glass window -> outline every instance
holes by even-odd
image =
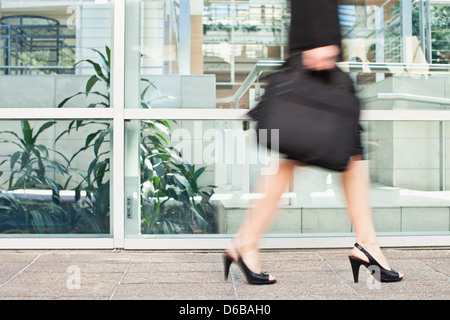
[[[74,1],[65,0],[59,1],[29,1],[7,0],[0,3],[0,75],[0,85],[2,92],[9,92],[0,96],[0,107],[29,108],[90,107],[109,107],[110,65],[110,51],[112,31],[112,13],[110,1],[96,1],[92,0]],[[75,97],[69,101],[65,99],[71,96]]]
[[[282,156],[257,147],[253,123],[241,117],[261,100],[266,83],[266,75],[276,70],[289,56],[288,44],[290,5],[288,0],[204,0],[129,0],[125,1],[93,0],[1,0],[0,6],[0,107],[5,111],[0,117],[0,232],[3,239],[27,235],[111,238],[111,242],[121,248],[128,238],[189,237],[227,237],[236,232],[245,214],[268,185],[267,179],[276,169]],[[449,136],[447,111],[450,105],[449,86],[449,5],[447,1],[368,1],[341,1],[339,12],[343,37],[342,60],[337,65],[351,75],[363,109],[363,138],[371,182],[371,198],[377,231],[390,235],[417,233],[431,235],[449,234],[450,218],[448,152]],[[269,234],[275,237],[289,237],[347,235],[353,231],[349,220],[339,174],[316,168],[296,168],[293,181],[282,197],[278,214]],[[439,111],[445,118],[420,119],[424,115]]]
[[[139,136],[139,145],[134,144],[131,159],[135,161],[135,167],[128,163],[127,192],[129,213],[127,221],[129,232],[142,235],[183,234],[232,234],[236,232],[253,201],[263,195],[265,188],[270,188],[267,179],[278,170],[280,156],[257,146],[256,139],[256,130],[246,122],[235,120],[198,121],[175,120],[171,121],[147,120],[130,122],[127,132]],[[364,121],[365,133],[363,139],[366,158],[370,164],[371,194],[375,223],[379,232],[393,233],[426,232],[449,232],[450,204],[448,174],[449,161],[445,151],[450,140],[445,130],[447,122],[401,121]],[[279,213],[269,233],[274,234],[295,235],[349,233],[353,230],[348,218],[340,174],[312,167],[298,167],[295,172],[293,182],[282,196]]]
[[[248,109],[256,105],[264,91],[265,81],[264,76],[279,67],[288,56],[288,41],[290,6],[288,1],[146,1],[128,0],[127,5],[127,72],[126,105],[131,108],[175,110],[166,120],[152,120],[151,112],[139,115],[126,124],[126,233],[128,237],[147,237],[168,235],[225,235],[235,233],[254,200],[262,195],[267,176],[280,160],[280,156],[260,149],[256,144],[254,124],[237,118],[228,120],[210,117],[211,120],[196,120],[186,109]],[[342,1],[339,9],[343,39],[343,54],[339,66],[350,73],[365,110],[445,110],[449,104],[447,90],[449,69],[446,60],[446,3],[432,4],[428,1]],[[445,121],[400,121],[373,119],[362,121],[364,144],[371,182],[372,204],[377,231],[389,234],[405,234],[416,232],[435,234],[449,232],[448,159],[446,151],[448,140]],[[293,237],[312,235],[348,234],[353,231],[347,212],[340,174],[316,168],[296,168],[293,183],[283,195],[276,220],[269,233],[276,236]],[[195,115],[202,115],[200,110],[192,110]]]
[[[0,137],[1,148],[0,161],[0,232],[3,238],[13,235],[68,236],[111,235],[110,192],[111,185],[112,119],[95,118],[85,109],[82,114],[70,111],[76,108],[110,108],[111,78],[112,1],[85,0],[81,1],[55,0],[34,1],[26,0],[6,0],[0,2],[0,108],[6,108],[2,114]],[[17,112],[18,108],[27,108],[23,113]]]
[[[0,164],[1,191],[0,196],[0,233],[4,235],[21,234],[110,234],[110,126],[110,122],[85,120],[43,121],[13,120],[15,121],[1,121],[0,140],[1,145]]]

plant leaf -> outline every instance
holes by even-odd
[[[57,107],[57,108],[61,108],[62,107],[70,100],[75,97],[79,95],[86,94],[83,92],[79,92],[69,97],[64,99]]]
[[[109,86],[110,82],[108,78],[103,74],[103,71],[101,67],[98,63],[95,62],[90,59],[86,59],[85,61],[91,64],[94,68],[96,72],[98,77],[105,81],[108,86]]]
[[[32,142],[32,131],[31,127],[28,121],[26,120],[22,121],[21,120],[22,131],[25,143],[27,144],[31,144]]]
[[[100,148],[102,143],[103,143],[105,136],[109,134],[109,131],[102,131],[97,140],[95,141],[94,146],[94,153],[96,156],[96,157],[100,156],[98,154],[98,152]]]
[[[89,94],[92,88],[99,80],[99,78],[95,75],[94,75],[87,81],[86,86],[86,93],[85,91],[86,96],[86,98]]]
[[[108,75],[110,72],[110,52],[108,55],[108,49],[110,49],[106,46],[106,56],[101,52],[99,50],[92,48],[90,49],[95,52],[96,52],[101,59],[103,68],[107,73]]]
[[[96,132],[89,134],[85,141],[85,147],[88,147],[90,143],[91,143],[94,138],[102,132],[102,130],[97,130]]]
[[[55,124],[56,124],[56,121],[51,121],[47,122],[41,126],[36,134],[32,139],[32,141],[34,144],[37,138],[42,132],[51,127]]]
[[[22,152],[18,151],[16,152],[11,156],[10,163],[10,169],[12,170],[14,168],[15,164],[21,155],[21,153]]]
[[[203,167],[195,171],[194,176],[193,176],[196,181],[204,171],[205,171],[206,167]]]

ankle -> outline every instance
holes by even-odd
[[[380,248],[380,247],[376,239],[357,239],[356,242],[357,243],[362,247],[367,249],[370,248]]]
[[[250,237],[246,235],[238,234],[233,240],[233,244],[238,251],[242,253],[246,251],[255,250],[258,246],[258,238]]]

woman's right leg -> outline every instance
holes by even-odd
[[[249,210],[236,236],[226,250],[227,254],[236,260],[240,255],[249,269],[256,273],[260,273],[261,269],[258,250],[258,243],[260,238],[269,225],[276,211],[281,196],[286,190],[291,180],[295,166],[300,163],[292,160],[282,160],[276,173],[268,177],[265,184],[258,184],[254,192],[266,194],[265,196],[257,201]]]
[[[356,156],[350,160],[348,168],[343,174],[343,183],[346,196],[349,214],[357,236],[356,242],[366,249],[380,265],[386,269],[390,270],[390,266],[381,249],[378,243],[372,215],[372,211],[370,201],[370,179],[368,169],[367,161],[362,160],[362,156]],[[363,260],[367,261],[367,256],[355,247],[352,249],[352,255]],[[400,273],[401,278],[404,275]]]

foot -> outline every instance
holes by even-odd
[[[392,270],[387,260],[382,252],[380,247],[376,244],[369,244],[362,242],[358,242],[381,266],[387,270]],[[365,254],[357,248],[353,247],[351,254],[351,255],[364,261],[369,262],[369,260]],[[403,273],[399,272],[401,278],[403,277]]]
[[[244,245],[245,242],[240,238],[235,238],[228,246],[225,251],[227,255],[235,261],[237,261],[240,256],[249,269],[253,272],[258,274],[262,272],[261,269],[261,263],[259,257],[259,251],[256,245],[252,245],[248,244]],[[275,276],[269,273],[269,280],[275,280]]]

